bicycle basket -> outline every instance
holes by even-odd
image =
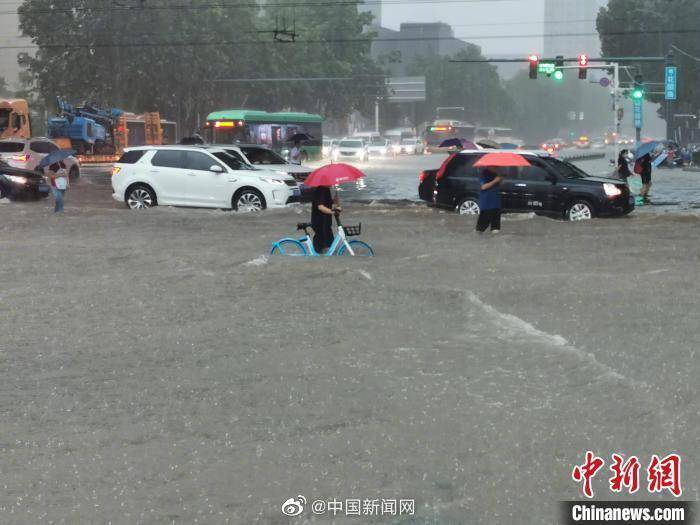
[[[351,236],[359,236],[361,233],[361,223],[356,226],[343,226],[346,236],[350,237]]]

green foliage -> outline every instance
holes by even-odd
[[[509,125],[512,119],[513,101],[502,84],[495,66],[484,63],[456,63],[449,60],[483,59],[478,46],[471,46],[449,57],[441,57],[433,54],[418,57],[407,68],[409,76],[426,76],[426,101],[418,104],[416,110],[418,122],[428,122],[434,120],[437,107],[465,107],[465,120],[486,125]]]
[[[80,0],[70,3],[51,0],[25,0],[19,10],[21,30],[39,47],[35,57],[25,57],[24,62],[31,77],[29,81],[48,104],[52,105],[56,95],[61,95],[73,102],[90,101],[135,112],[155,111],[181,122],[185,132],[192,131],[212,109],[247,107],[271,110],[290,109],[321,112],[328,116],[336,116],[366,99],[364,75],[380,73],[369,58],[370,35],[361,33],[367,16],[357,14],[356,5],[297,7],[288,20],[296,19],[297,43],[275,43],[271,31],[275,29],[275,21],[285,9],[275,2],[275,7],[261,9],[249,1],[233,8],[205,0],[174,4],[169,0],[124,0],[118,3],[111,0]],[[348,82],[226,83],[209,80],[225,78],[322,77],[327,76],[356,76],[361,87]],[[315,43],[325,39],[345,39],[352,42]]]
[[[610,0],[608,6],[600,11],[597,21],[604,56],[665,56],[674,44],[691,55],[700,58],[700,3],[696,0]],[[675,63],[678,67],[678,99],[674,107],[674,112],[696,114],[700,105],[700,62],[675,51]],[[638,65],[645,81],[664,82],[664,63],[640,63]],[[663,95],[647,94],[645,98],[653,102],[663,102]]]
[[[6,83],[6,80],[2,77],[0,77],[0,97],[4,97],[7,98],[11,96],[11,94]]]

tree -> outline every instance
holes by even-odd
[[[6,81],[4,77],[0,77],[0,97],[8,97],[12,96],[7,86]]]
[[[236,4],[212,3],[208,0],[194,0],[186,4],[174,4],[168,0],[121,0],[80,0],[70,9],[51,0],[25,0],[19,10],[21,30],[39,47],[35,57],[26,57],[24,62],[39,93],[48,103],[61,94],[73,102],[90,101],[135,112],[158,111],[181,122],[185,132],[195,130],[209,111],[226,107],[251,107],[276,110],[286,108],[320,112],[327,116],[338,116],[367,103],[367,90],[382,83],[372,75],[382,73],[369,57],[371,35],[362,31],[369,22],[368,16],[358,14],[356,4],[344,3],[334,6],[300,6],[292,8],[298,39],[293,43],[277,43],[271,33],[279,16],[280,1],[268,9],[251,2]],[[211,82],[222,79],[246,79],[279,77],[354,77],[357,82]]]
[[[406,68],[409,75],[426,77],[426,101],[416,105],[416,120],[424,122],[432,121],[435,117],[437,106],[465,107],[465,120],[486,125],[509,125],[513,116],[513,101],[503,86],[495,66],[484,63],[456,63],[449,60],[483,59],[478,46],[471,45],[466,49],[458,52],[451,56],[439,56],[434,54],[420,55]]]
[[[695,0],[610,0],[608,5],[599,12],[597,20],[597,28],[600,35],[604,56],[665,56],[675,45],[685,53],[675,50],[675,61],[678,68],[677,100],[674,106],[674,113],[684,113],[697,114],[700,110],[700,59],[700,31],[697,24],[700,19],[700,3]],[[663,63],[640,63],[636,64],[646,81],[663,82],[664,76]],[[666,105],[663,95],[648,94],[646,98],[653,102],[659,102],[663,105],[659,112],[664,119]]]

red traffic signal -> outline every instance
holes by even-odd
[[[582,54],[578,56],[579,72],[579,79],[587,79],[587,67],[589,63],[588,55]]]
[[[537,77],[539,60],[539,56],[533,54],[528,57],[529,63],[529,79],[536,79]]]

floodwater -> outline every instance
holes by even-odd
[[[396,159],[374,160],[357,166],[366,173],[366,177],[355,185],[346,185],[341,190],[341,198],[349,201],[398,200],[414,201],[419,200],[417,192],[419,175],[422,170],[438,168],[446,156],[437,154],[421,156],[403,156]],[[651,204],[645,206],[661,212],[690,210],[700,208],[700,172],[687,172],[680,169],[669,169],[663,168],[654,170],[652,181]],[[589,174],[604,176],[611,175],[612,169],[607,160],[599,159],[572,161]],[[639,175],[635,175],[629,180],[633,193],[638,193],[641,186]]]

